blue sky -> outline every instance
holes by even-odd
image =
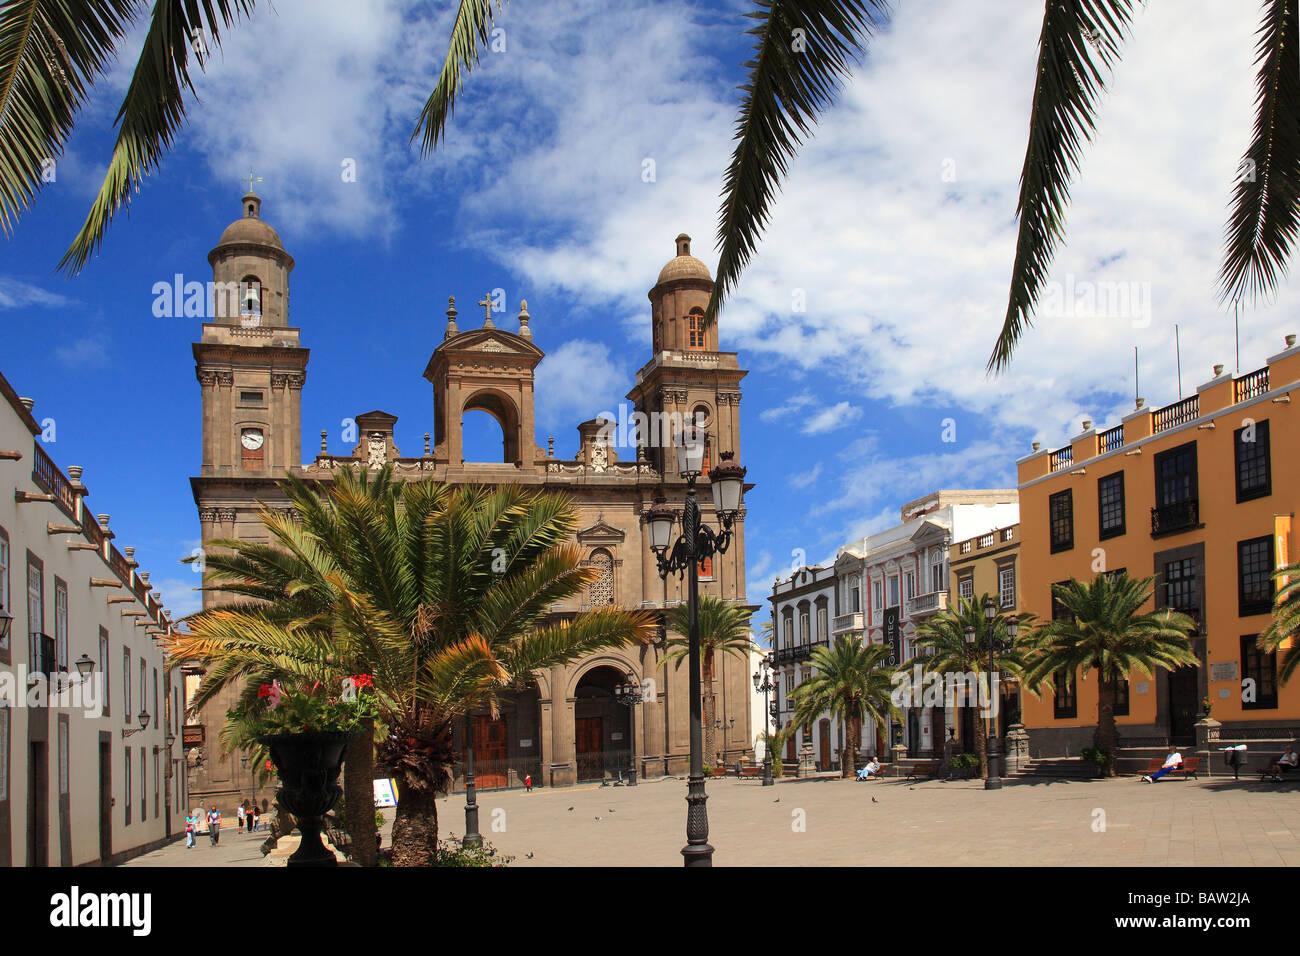
[[[431,390],[420,374],[444,327],[447,295],[457,295],[461,328],[479,324],[478,297],[501,287],[511,318],[526,297],[536,344],[549,354],[539,370],[538,442],[554,434],[558,456],[574,454],[577,423],[618,407],[651,345],[647,292],[682,230],[712,269],[718,195],[748,43],[742,2],[569,1],[511,5],[500,19],[506,50],[484,56],[438,154],[422,161],[407,147],[411,128],[445,50],[450,4],[279,0],[233,30],[198,82],[200,97],[174,151],[110,230],[102,252],[75,281],[53,272],[100,183],[127,69],[101,83],[50,183],[0,250],[0,369],[57,429],[49,451],[60,465],[83,464],[93,510],[111,512],[119,546],[132,545],[176,612],[194,608],[193,575],[178,564],[200,536],[188,480],[199,463],[199,392],[190,351],[199,320],[152,315],[154,282],[211,278],[205,255],[239,210],[240,178],[255,167],[264,213],[295,258],[290,319],[312,351],[303,403],[304,458],[313,455],[323,428],[338,451],[342,418],[378,407],[398,415],[397,445],[417,455],[432,418]],[[799,555],[823,561],[842,543],[896,522],[898,504],[940,487],[1014,486],[1014,462],[1036,440],[1059,446],[1088,418],[1107,426],[1132,407],[1132,347],[1142,350],[1142,394],[1154,406],[1176,399],[1174,325],[1180,325],[1184,395],[1233,358],[1232,317],[1212,296],[1231,179],[1250,132],[1256,0],[1178,0],[1141,9],[1074,192],[1067,239],[1052,275],[1067,298],[1029,334],[1009,374],[991,381],[982,372],[1004,311],[1041,5],[990,0],[910,0],[896,14],[794,165],[758,255],[721,320],[721,342],[751,370],[743,385],[741,458],[754,482],[747,519],[749,593],[756,602]],[[1258,368],[1298,324],[1290,283],[1270,306],[1241,311],[1241,369]],[[1093,282],[1132,292],[1121,311],[1070,296]]]

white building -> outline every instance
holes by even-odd
[[[853,634],[874,644],[889,643],[896,649],[895,663],[905,664],[917,655],[914,641],[917,625],[949,605],[949,547],[956,542],[1015,524],[1019,519],[1017,490],[991,490],[939,491],[903,505],[900,524],[841,549],[834,566],[839,606],[846,610],[832,619],[830,635]],[[943,708],[909,708],[905,725],[891,735],[907,747],[909,757],[938,755],[952,716]],[[892,742],[864,728],[863,752],[885,756]]]
[[[774,582],[771,602],[774,627],[773,672],[775,715],[774,728],[780,728],[790,720],[792,712],[788,697],[798,685],[812,674],[811,655],[815,647],[829,645],[831,620],[839,613],[836,573],[834,567],[814,567],[797,568],[787,579]],[[838,765],[839,755],[844,743],[841,722],[827,714],[813,726],[799,728],[785,741],[785,751],[780,755],[786,766],[797,763],[800,749],[806,744],[811,744],[817,769],[828,770]]]
[[[132,557],[133,549],[117,550],[107,515],[91,516],[79,467],[69,467],[67,477],[48,455],[29,399],[21,399],[0,374],[0,605],[9,630],[0,641],[0,865],[73,865],[118,862],[162,844],[184,818],[180,671],[167,668],[162,644],[171,632],[171,621]]]

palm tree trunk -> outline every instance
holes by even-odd
[[[374,738],[373,717],[362,721],[359,735],[348,744],[344,766],[344,791],[345,825],[351,837],[351,852],[353,861],[361,866],[372,867],[376,865],[378,852],[375,821],[373,781],[374,775]]]
[[[418,791],[404,787],[399,797],[392,833],[392,858],[394,866],[435,866],[438,840],[437,794],[432,788]]]
[[[979,776],[983,778],[988,775],[987,756],[987,730],[985,718],[978,712],[978,708],[974,708],[973,721],[976,753],[979,760]]]
[[[1114,709],[1116,693],[1115,681],[1110,680],[1099,680],[1098,726],[1095,741],[1096,747],[1112,756],[1112,760],[1101,768],[1102,776],[1115,776],[1115,763],[1113,759],[1116,742],[1116,723]]]
[[[848,732],[848,740],[846,748],[847,753],[842,755],[842,777],[847,778],[856,775],[856,756],[860,746],[861,732],[861,718],[858,714],[854,714],[849,723]]]

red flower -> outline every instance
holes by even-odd
[[[366,674],[352,676],[351,679],[358,690],[366,687],[374,687],[373,676]]]
[[[270,696],[272,692],[270,685],[263,684],[259,686],[257,697],[261,698]]]

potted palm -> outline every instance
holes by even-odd
[[[248,722],[260,731],[256,742],[266,747],[281,781],[276,799],[295,819],[302,836],[300,846],[286,863],[292,867],[336,866],[337,860],[321,841],[322,818],[335,806],[342,792],[338,782],[345,751],[350,741],[359,734],[363,720],[376,714],[370,675],[344,678],[338,693],[331,693],[319,679],[305,690],[296,690],[277,680],[257,687],[256,696],[248,696],[230,717]]]

